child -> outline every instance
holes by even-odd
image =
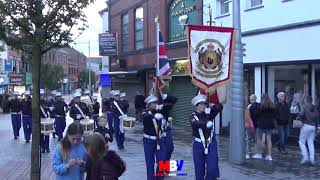
[[[65,136],[60,143],[55,149],[54,151],[52,168],[56,175],[56,180],[66,180],[70,179],[79,180],[83,180],[84,178],[83,174],[85,165],[86,158],[86,150],[82,142],[83,130],[81,124],[77,122],[73,122],[75,123],[70,124],[68,128]]]
[[[126,169],[126,165],[124,161],[113,151],[109,151],[106,147],[107,147],[107,144],[103,136],[99,133],[95,133],[93,134],[88,136],[85,140],[85,145],[88,153],[89,159],[88,163],[87,164],[87,180],[106,180],[104,179],[117,180],[121,176]]]
[[[251,149],[250,142],[254,140],[254,125],[251,116],[250,112],[250,108],[252,105],[252,104],[256,102],[256,94],[255,96],[254,94],[250,96],[250,103],[245,110],[245,119],[246,137],[246,159],[249,159],[250,157],[250,153]]]
[[[94,132],[98,132],[99,133],[104,137],[106,142],[113,142],[113,138],[111,132],[107,127],[106,129],[107,121],[107,117],[105,116],[100,116],[99,118],[98,116],[97,123],[97,127],[94,131]]]

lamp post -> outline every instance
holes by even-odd
[[[242,164],[244,161],[245,152],[244,129],[244,102],[243,79],[243,58],[241,38],[241,33],[240,10],[240,0],[233,0],[233,25],[235,29],[235,38],[234,57],[233,68],[232,91],[232,117],[230,123],[230,134],[229,157],[229,162],[236,164]]]
[[[88,48],[89,52],[89,58],[88,56],[89,62],[89,74],[88,72],[89,76],[89,88],[90,94],[92,94],[91,87],[91,60],[90,55],[91,57],[90,52],[91,48],[90,47],[90,41],[89,39],[89,44]]]

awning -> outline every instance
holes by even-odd
[[[130,71],[115,71],[106,73],[104,74],[115,75],[121,75],[132,74],[136,74],[139,72],[137,70],[134,70]]]

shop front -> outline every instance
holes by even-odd
[[[9,76],[10,80],[9,87],[9,91],[14,92],[18,92],[20,95],[24,93],[26,89],[26,86],[24,84],[24,75],[22,74],[10,74]]]
[[[4,94],[8,92],[8,87],[10,79],[9,78],[7,75],[0,75],[0,94]]]
[[[26,90],[28,90],[32,89],[32,74],[30,73],[25,73],[25,86]]]

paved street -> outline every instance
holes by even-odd
[[[219,145],[221,180],[240,180],[279,179],[320,179],[320,174],[319,165],[315,167],[303,166],[299,165],[300,155],[297,147],[289,147],[289,155],[281,156],[274,147],[273,162],[269,162],[262,160],[249,160],[243,165],[234,165],[227,162],[228,140],[226,137],[218,137]],[[31,144],[26,144],[23,137],[23,131],[21,127],[19,140],[13,140],[11,125],[10,115],[6,114],[0,114],[0,134],[1,136],[0,143],[3,148],[0,149],[0,175],[1,179],[28,179],[28,175],[30,160],[30,148]],[[146,178],[142,141],[142,125],[137,125],[135,130],[131,131],[126,134],[125,151],[117,151],[127,164],[127,170],[120,179],[125,180],[133,179],[142,180]],[[191,144],[191,136],[190,131],[175,130],[174,133],[175,148],[172,159],[177,160],[184,160],[183,173],[187,173],[187,177],[171,177],[166,179],[194,179],[194,175]],[[42,155],[42,179],[47,180],[54,179],[54,175],[51,170],[51,159],[52,153]],[[51,153],[57,144],[57,139],[50,139]],[[115,143],[111,143],[110,149],[116,149]],[[67,120],[69,124],[72,120],[69,118]],[[319,153],[316,158],[319,159]]]

